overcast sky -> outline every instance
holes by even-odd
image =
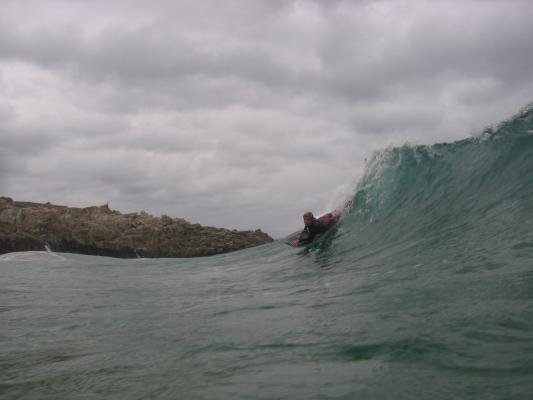
[[[165,214],[205,225],[242,229],[260,228],[276,238],[300,228],[303,211],[325,212],[353,188],[367,157],[391,144],[425,144],[462,139],[508,117],[533,100],[533,1],[452,1],[334,1],[236,0],[190,1],[2,0],[0,19],[0,194],[16,199],[76,206],[105,205],[123,212],[144,210],[156,215]]]

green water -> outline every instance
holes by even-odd
[[[480,137],[449,144],[388,149],[374,156],[355,190],[353,206],[336,228],[307,249],[294,249],[279,242],[231,254],[198,259],[153,259],[125,260],[55,253],[14,253],[0,256],[0,399],[502,399],[532,399],[533,388],[533,111],[527,110]]]

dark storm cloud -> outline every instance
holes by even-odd
[[[299,215],[305,208],[323,212],[344,192],[348,192],[370,151],[406,141],[430,143],[461,138],[510,115],[530,101],[533,90],[533,3],[526,1],[327,1],[157,1],[148,5],[143,1],[46,1],[5,1],[0,19],[0,184],[5,194],[36,201],[52,201],[77,205],[100,204],[106,202],[124,211],[141,209],[180,216],[205,224],[244,228],[262,227],[277,236],[299,225]]]

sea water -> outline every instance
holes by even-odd
[[[366,173],[355,189],[352,206],[341,221],[319,241],[304,249],[293,249],[280,241],[239,252],[196,259],[142,259],[126,260],[49,252],[12,253],[0,256],[0,399],[509,399],[533,399],[533,111],[529,109],[478,137],[453,143],[391,148],[376,154],[368,163]]]

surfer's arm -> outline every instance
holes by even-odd
[[[303,245],[308,243],[312,240],[311,235],[312,234],[304,229],[299,236],[297,240],[297,245]]]

